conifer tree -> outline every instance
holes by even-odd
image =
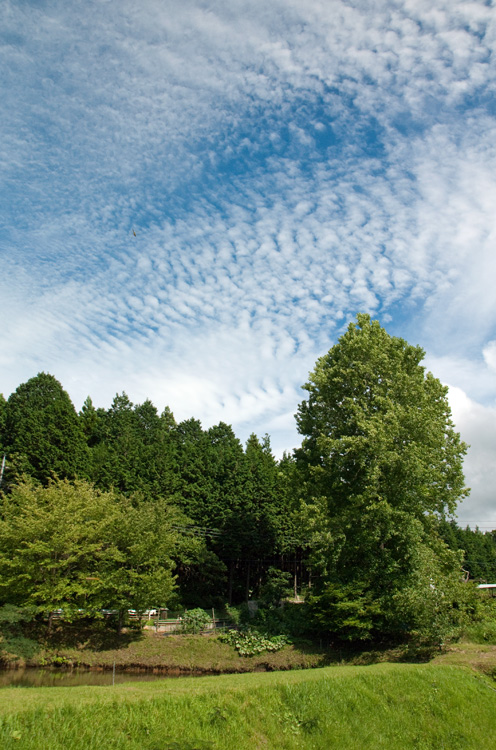
[[[17,388],[7,401],[5,417],[5,442],[9,460],[13,462],[19,472],[23,472],[45,483],[51,476],[74,478],[84,471],[87,455],[85,438],[75,409],[69,396],[55,377],[47,373],[42,372]]]

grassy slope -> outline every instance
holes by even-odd
[[[68,638],[66,634],[59,643],[55,642],[42,649],[28,662],[29,666],[43,666],[51,663],[54,657],[61,658],[69,664],[86,668],[111,669],[114,661],[118,670],[135,669],[161,670],[175,672],[206,672],[221,673],[250,672],[256,670],[273,670],[316,667],[329,664],[329,653],[317,647],[300,647],[288,646],[276,653],[266,653],[244,659],[229,645],[221,643],[215,636],[158,635],[146,630],[143,635],[127,634],[119,639],[114,635],[107,633],[85,637]],[[336,652],[334,660],[339,660]]]
[[[219,642],[215,636],[156,636],[154,632],[146,631],[142,635],[129,633],[119,638],[114,634],[107,632],[86,634],[79,631],[73,636],[65,634],[62,639],[52,641],[51,645],[40,650],[29,662],[30,666],[49,665],[54,657],[62,658],[69,665],[98,669],[111,669],[115,661],[117,670],[142,669],[178,673],[237,673],[320,667],[346,663],[354,665],[363,665],[384,661],[409,661],[404,649],[353,652],[345,647],[334,649],[322,649],[317,646],[287,646],[275,653],[264,653],[251,657],[240,657],[231,646]],[[464,665],[489,674],[496,674],[496,645],[460,642],[453,645],[444,653],[435,657],[435,663]]]
[[[90,750],[103,747],[124,750],[189,750],[212,747],[221,750],[264,748],[279,750],[298,748],[354,750],[368,748],[454,750],[464,748],[493,749],[496,743],[495,716],[496,692],[485,679],[463,667],[431,664],[383,664],[364,667],[331,667],[318,670],[178,679],[161,683],[126,684],[112,688],[52,688],[6,689],[0,691],[0,746],[6,750],[21,747],[31,750]]]
[[[158,683],[130,683],[113,687],[44,688],[16,688],[0,690],[0,747],[33,750],[83,750],[102,747],[129,750],[177,750],[249,748],[340,748],[434,749],[496,748],[495,710],[496,706],[496,684],[480,674],[496,675],[496,646],[458,643],[426,664],[377,663],[370,666],[344,666],[296,671],[298,667],[340,662],[345,653],[287,647],[279,652],[245,659],[213,637],[191,636],[155,637],[152,633],[138,639],[131,634],[117,641],[105,635],[100,641],[80,639],[80,633],[72,644],[67,638],[38,655],[38,659],[56,654],[97,668],[111,667],[115,659],[118,666],[233,672],[262,669],[290,669],[294,671],[182,678]],[[353,656],[354,663],[363,665],[386,659],[401,659],[401,652],[363,652]]]

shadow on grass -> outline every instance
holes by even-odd
[[[49,635],[44,627],[38,627],[31,637],[36,639],[49,649],[74,649],[83,647],[86,649],[97,652],[124,648],[130,644],[143,638],[143,631],[139,628],[127,628],[120,634],[108,623],[104,621],[78,621],[71,623],[58,621]]]
[[[427,663],[440,653],[440,649],[433,646],[420,646],[412,644],[393,644],[376,643],[358,644],[332,643],[326,646],[311,645],[303,646],[298,645],[298,649],[309,655],[320,655],[318,667],[341,665],[366,666],[382,662],[411,663]]]

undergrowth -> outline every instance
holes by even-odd
[[[253,630],[248,629],[239,631],[235,630],[230,630],[218,636],[219,640],[232,646],[236,649],[241,656],[253,656],[265,652],[277,652],[292,641],[287,635],[272,636]]]

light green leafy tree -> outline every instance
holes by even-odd
[[[143,610],[148,607],[166,604],[174,589],[174,556],[180,554],[181,540],[176,528],[178,522],[184,523],[183,516],[164,503],[153,504],[98,490],[85,481],[53,480],[45,487],[27,478],[14,487],[9,494],[1,497],[0,517],[0,594],[2,601],[19,606],[29,606],[46,615],[61,609],[68,620],[79,616],[98,615],[103,608],[118,609],[121,623],[126,609]]]
[[[297,423],[304,440],[296,455],[305,501],[302,512],[303,526],[312,542],[311,562],[320,577],[311,601],[320,627],[350,638],[368,638],[379,632],[419,632],[426,617],[420,604],[434,599],[428,592],[452,592],[439,597],[448,610],[453,609],[453,588],[459,579],[459,556],[447,548],[437,533],[438,519],[454,512],[457,502],[466,495],[462,465],[466,447],[452,423],[446,388],[421,366],[424,350],[390,335],[367,315],[360,315],[326,356],[319,359],[305,387],[309,396],[298,408]],[[420,607],[409,606],[414,599]]]
[[[101,579],[98,583],[99,599],[106,602],[105,607],[119,611],[119,629],[122,625],[126,610],[132,609],[140,613],[150,607],[163,607],[167,605],[175,588],[174,568],[181,544],[180,536],[175,528],[177,523],[184,523],[184,517],[175,510],[162,502],[152,503],[133,498],[121,497],[119,501],[119,516],[115,521],[112,529],[113,559],[101,566]]]

